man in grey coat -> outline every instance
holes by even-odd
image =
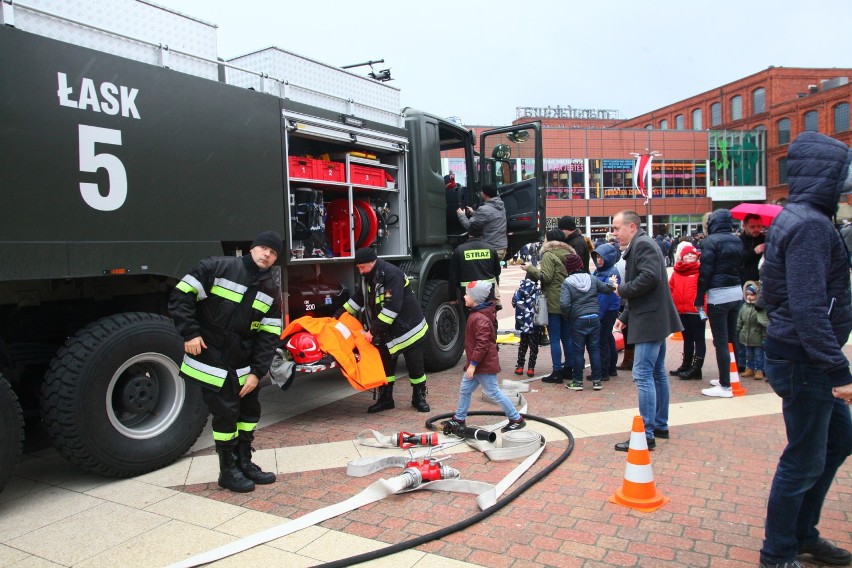
[[[615,290],[628,303],[613,328],[619,332],[629,326],[630,341],[634,344],[633,377],[638,389],[640,414],[643,418],[649,450],[654,448],[656,437],[668,438],[669,383],[665,367],[666,339],[670,333],[684,330],[671,297],[663,255],[656,243],[640,226],[641,220],[636,212],[627,210],[617,213],[613,219],[613,230],[621,246],[626,248],[623,257],[626,263],[625,282]],[[630,441],[616,444],[615,449],[619,451],[628,451]]]
[[[490,184],[482,187],[481,192],[483,203],[475,211],[469,207],[457,209],[458,220],[465,230],[469,230],[471,222],[476,221],[482,224],[482,239],[496,251],[498,261],[504,260],[508,249],[507,228],[507,222],[505,204],[499,196],[497,186]],[[498,286],[494,287],[496,308],[498,311],[503,308]]]

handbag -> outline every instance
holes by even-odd
[[[544,326],[548,325],[548,316],[547,299],[543,291],[539,289],[536,300],[535,307],[534,324],[540,326]]]

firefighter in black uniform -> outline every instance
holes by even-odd
[[[468,230],[469,240],[455,248],[450,259],[448,279],[448,292],[452,301],[457,302],[460,296],[464,296],[464,290],[469,282],[478,281],[499,285],[499,276],[501,272],[500,262],[495,249],[482,239],[483,233],[483,225],[477,220],[471,220]]]
[[[257,484],[269,484],[275,481],[275,474],[262,471],[251,459],[254,430],[260,418],[260,409],[258,382],[268,372],[282,329],[282,320],[279,287],[275,283],[269,270],[283,250],[283,243],[279,234],[273,231],[264,231],[254,240],[248,255],[241,257],[212,257],[204,259],[179,282],[170,297],[169,308],[177,330],[185,340],[185,353],[180,372],[185,379],[194,380],[203,385],[204,399],[212,414],[213,435],[220,464],[219,486],[235,492],[252,492]]]
[[[370,414],[394,408],[393,392],[397,362],[400,354],[404,354],[410,381],[413,389],[412,404],[419,412],[429,412],[430,408],[426,400],[426,379],[423,346],[428,326],[407,277],[398,267],[378,258],[375,248],[360,248],[354,258],[357,269],[362,276],[362,284],[343,307],[355,317],[364,310],[369,330],[366,337],[379,347],[388,385],[380,387],[378,401],[367,409]]]

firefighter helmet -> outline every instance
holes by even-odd
[[[315,337],[309,332],[302,331],[294,334],[287,341],[286,346],[292,355],[296,364],[303,364],[315,362],[322,358],[322,352],[319,347]]]

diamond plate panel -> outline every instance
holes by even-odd
[[[98,26],[140,40],[162,45],[215,61],[217,57],[217,30],[216,26],[146,2],[135,0],[26,0],[22,3],[15,2],[15,25],[20,29],[62,41],[147,63],[159,65],[160,53],[158,48],[103,32],[85,26]],[[202,61],[170,52],[168,67],[175,70],[211,79],[218,80],[218,68],[216,64]],[[29,10],[28,6],[83,23],[79,25]]]

